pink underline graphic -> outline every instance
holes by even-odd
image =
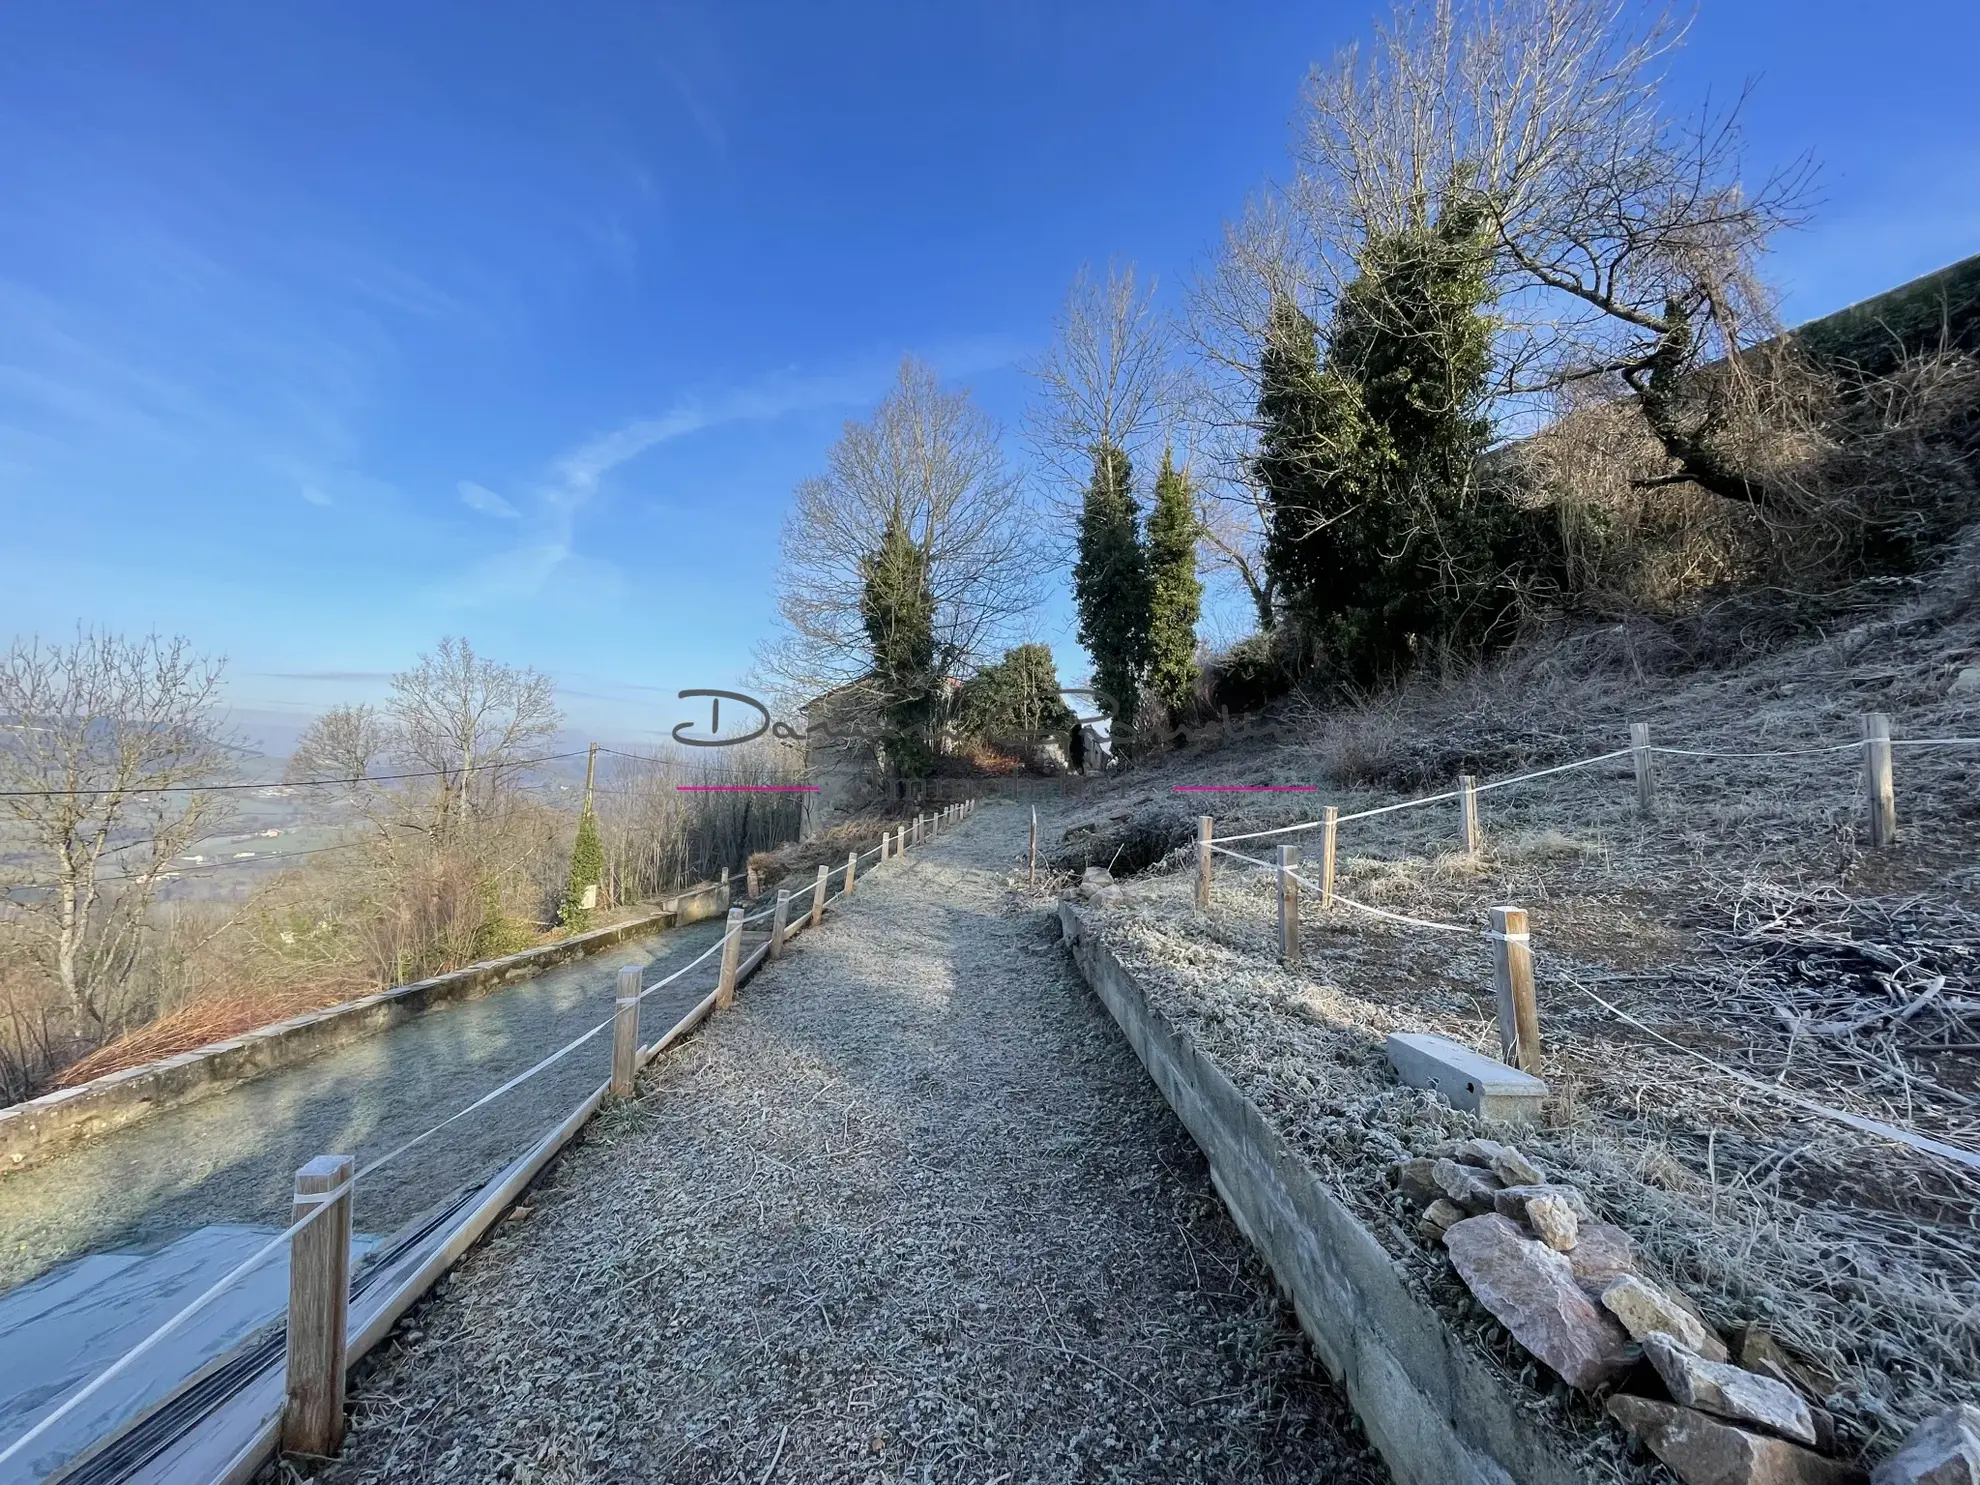
[[[1300,784],[1280,785],[1173,785],[1173,792],[1315,792],[1319,786]]]
[[[685,792],[817,792],[820,786],[800,785],[698,785],[676,784],[677,790]]]

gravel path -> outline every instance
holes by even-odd
[[[647,1072],[638,1101],[611,1110],[363,1371],[344,1459],[323,1478],[356,1481],[968,1481],[983,1485],[1115,1480],[1372,1481],[1384,1478],[1259,1265],[1212,1196],[1201,1157],[1066,959],[1046,914],[1017,910],[1005,880],[1022,842],[1023,813],[990,805],[956,834],[863,878],[855,898],[743,991],[737,1005]]]
[[[525,1068],[611,1013],[616,967],[627,962],[665,966],[686,962],[722,933],[719,919],[620,945],[482,998],[438,1009],[391,1030],[97,1139],[42,1165],[0,1176],[0,1291],[35,1277],[61,1262],[92,1252],[158,1242],[215,1222],[288,1223],[295,1169],[316,1155],[336,1151],[374,1159]],[[483,1180],[558,1121],[607,1076],[611,1037],[602,1035],[532,1081],[360,1184],[355,1215],[357,1230],[385,1234],[468,1183]],[[641,1027],[668,1026],[715,982],[713,961],[644,1002]]]

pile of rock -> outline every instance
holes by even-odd
[[[1117,906],[1126,899],[1125,889],[1117,884],[1110,870],[1099,866],[1088,866],[1083,870],[1076,893],[1079,899],[1101,907]]]
[[[1738,1357],[1690,1299],[1651,1269],[1622,1229],[1595,1219],[1582,1193],[1571,1184],[1555,1183],[1514,1146],[1474,1137],[1393,1166],[1391,1177],[1419,1214],[1418,1232],[1444,1248],[1471,1294],[1529,1353],[1573,1388],[1608,1394],[1608,1415],[1646,1445],[1689,1485],[1833,1485],[1865,1479],[1860,1468],[1837,1458],[1833,1418],[1820,1404],[1834,1384],[1790,1354],[1760,1325],[1737,1334]],[[1929,1420],[1874,1474],[1875,1485],[1980,1485],[1980,1409],[1963,1406]]]

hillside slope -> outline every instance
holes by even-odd
[[[1397,1087],[1381,1046],[1390,1030],[1434,1030],[1498,1055],[1487,907],[1513,903],[1529,910],[1551,1099],[1545,1129],[1521,1147],[1585,1191],[1732,1337],[1765,1326],[1820,1375],[1846,1449],[1878,1458],[1917,1420],[1955,1400],[1980,1402],[1980,1181],[1970,1166],[1852,1128],[1809,1106],[1883,1122],[1974,1152],[1980,1140],[1980,745],[1980,717],[1980,568],[1970,551],[1896,601],[1784,640],[1717,619],[1700,626],[1607,628],[1531,649],[1482,671],[1351,708],[1291,703],[1115,777],[1045,830],[1060,867],[1137,862],[1174,846],[1098,918],[1110,947],[1358,1208],[1418,1282],[1519,1386],[1595,1435],[1607,1427],[1580,1399],[1552,1396],[1505,1333],[1470,1307],[1441,1250],[1421,1237],[1386,1172],[1403,1155],[1429,1155],[1465,1122]],[[1416,924],[1304,901],[1304,964],[1290,972],[1278,963],[1271,873],[1220,854],[1211,909],[1192,904],[1193,816],[1214,813],[1218,838],[1318,819],[1323,802],[1350,814],[1449,790],[1462,772],[1489,782],[1626,749],[1630,722],[1648,723],[1659,754],[1657,813],[1641,816],[1628,755],[1480,794],[1485,849],[1462,855],[1454,800],[1377,814],[1340,825],[1338,892]],[[1866,846],[1858,717],[1873,710],[1893,717],[1899,842],[1886,850]],[[1261,861],[1283,842],[1318,852],[1317,832],[1295,831],[1230,845]],[[1313,793],[1177,793],[1178,785],[1315,784]],[[1715,644],[1735,658],[1714,669],[1695,664]]]

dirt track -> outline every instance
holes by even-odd
[[[791,1481],[1354,1480],[1383,1478],[1272,1287],[1212,1195],[1202,1161],[1101,1009],[1071,972],[1046,915],[1013,911],[1003,876],[1023,841],[1019,810],[988,807],[953,836],[874,873],[833,918],[643,1081],[640,1102],[609,1112],[438,1298],[413,1315],[356,1386],[356,1423],[333,1481]]]

